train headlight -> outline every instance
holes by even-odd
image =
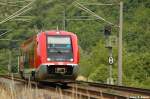
[[[71,57],[70,61],[72,62],[73,60]]]
[[[47,61],[50,61],[52,59],[48,58],[47,57]]]

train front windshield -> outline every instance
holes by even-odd
[[[70,36],[48,36],[47,39],[47,54],[48,52],[47,56],[47,60],[50,61],[73,61],[73,57],[72,48],[71,40]]]

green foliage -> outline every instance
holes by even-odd
[[[123,50],[123,81],[124,85],[137,87],[150,88],[150,56],[149,52],[150,46],[150,17],[149,19],[150,12],[150,2],[147,0],[124,0],[124,16],[123,39],[124,43]],[[0,41],[0,73],[6,73],[8,64],[9,54],[8,50],[12,50],[12,65],[14,68],[12,69],[13,73],[17,71],[17,54],[16,50],[24,40],[37,33],[39,31],[43,31],[55,29],[58,26],[60,30],[63,29],[64,9],[66,9],[66,18],[69,19],[74,18],[78,18],[78,16],[90,16],[90,19],[95,17],[86,12],[79,9],[75,7],[72,3],[75,0],[65,0],[65,2],[62,0],[37,0],[32,6],[32,10],[31,10],[21,16],[30,16],[30,21],[17,21],[14,19],[5,23],[0,24],[0,29],[8,29],[12,31],[3,36],[0,36],[0,38],[8,39],[12,39],[12,40],[16,39],[23,40],[19,42],[5,41]],[[77,34],[79,39],[81,57],[80,64],[80,74],[88,78],[96,81],[105,82],[108,77],[108,61],[109,51],[105,47],[105,40],[103,34],[103,28],[106,24],[103,20],[83,21],[73,21],[67,20],[66,30],[73,32]],[[108,20],[115,24],[118,24],[119,14],[119,6],[85,6],[92,11]],[[0,6],[0,21],[1,21],[16,11],[20,9],[20,6],[23,6],[27,4],[27,2],[23,3],[16,3],[17,7],[11,6]],[[113,68],[113,77],[117,83],[117,50],[116,46],[113,50],[114,63]],[[92,3],[96,2],[105,3],[118,3],[118,0],[76,0],[79,2],[88,2]],[[118,36],[118,28],[112,26],[112,35]],[[13,3],[17,0],[12,0]],[[8,0],[2,0],[5,2]]]
[[[109,75],[108,70],[108,69],[106,65],[100,64],[96,69],[94,72],[93,71],[89,77],[89,79],[91,79],[95,81],[98,81],[102,83],[106,83],[106,81],[109,76],[108,73]]]
[[[144,81],[149,79],[150,74],[150,70],[149,68],[150,64],[149,60],[150,54],[148,53],[144,53],[146,54],[137,54],[139,55],[135,54],[127,54],[124,59],[128,59],[126,60],[124,60],[124,73],[128,78],[128,79],[139,82],[139,83],[143,83]]]
[[[7,71],[7,70],[8,66],[7,68],[9,62],[8,61],[8,55],[7,50],[3,49],[1,50],[0,51],[0,74],[8,72]]]

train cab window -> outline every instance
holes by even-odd
[[[48,36],[47,39],[47,60],[50,61],[73,61],[72,45],[71,41],[71,37],[69,36]]]

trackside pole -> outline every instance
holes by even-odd
[[[120,85],[121,87],[122,83],[122,38],[123,24],[123,3],[121,0],[120,5],[120,13],[119,26],[119,35],[118,48],[118,85]]]
[[[19,57],[18,55],[18,59],[17,70],[19,74]]]
[[[9,49],[9,57],[8,70],[8,76],[11,72],[11,51]]]

